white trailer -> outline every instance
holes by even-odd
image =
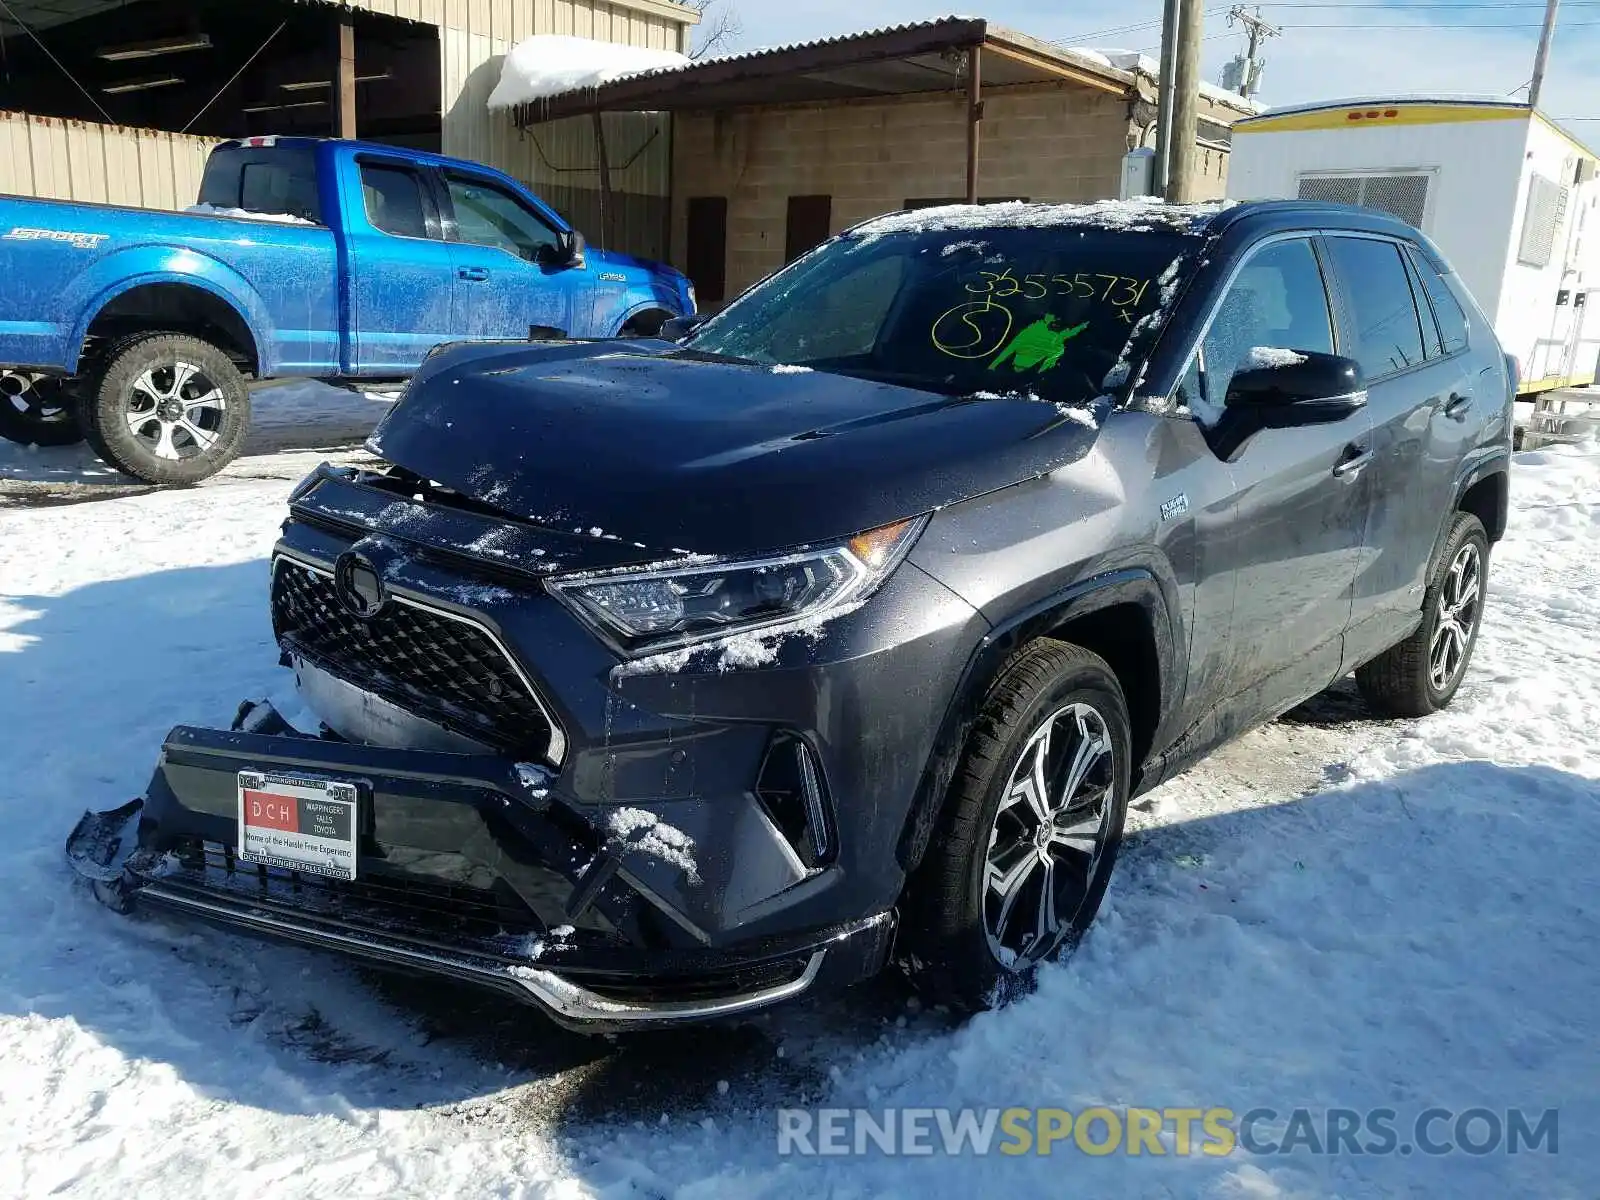
[[[1531,106],[1495,100],[1396,97],[1280,108],[1233,124],[1227,195],[1239,199],[1297,198],[1358,204],[1390,211],[1425,232],[1448,258],[1495,328],[1505,350],[1517,358],[1523,397],[1594,383],[1600,352],[1600,192],[1595,153]]]

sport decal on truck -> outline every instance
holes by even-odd
[[[32,241],[57,241],[66,243],[80,249],[93,249],[109,238],[109,234],[54,230],[21,226],[13,228],[2,237],[7,240]]]

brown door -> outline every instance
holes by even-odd
[[[831,195],[798,195],[789,197],[786,224],[785,263],[791,262],[829,237],[831,218]]]
[[[686,273],[695,287],[698,303],[702,308],[721,303],[725,299],[726,276],[727,198],[719,196],[689,197],[687,215]]]

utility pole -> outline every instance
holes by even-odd
[[[1170,172],[1172,136],[1175,62],[1177,50],[1180,0],[1164,0],[1158,85],[1156,139],[1153,187],[1156,194],[1165,195]]]
[[[1170,132],[1169,165],[1164,198],[1170,203],[1188,203],[1194,199],[1197,152],[1198,93],[1200,84],[1200,45],[1202,34],[1204,0],[1179,0],[1178,33],[1174,57],[1172,118]]]
[[[1539,101],[1553,40],[1556,23],[1559,0],[1547,0],[1544,22],[1536,54],[1532,77],[1529,87],[1529,107],[1537,107]]]
[[[1257,89],[1260,72],[1259,47],[1266,39],[1281,34],[1281,29],[1264,20],[1260,15],[1259,6],[1253,14],[1242,5],[1236,5],[1228,13],[1227,22],[1230,27],[1237,23],[1245,25],[1248,42],[1244,61],[1240,63],[1237,90],[1244,97],[1249,98]]]

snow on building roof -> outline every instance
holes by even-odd
[[[1136,51],[1114,48],[1069,47],[1065,49],[1111,67],[1155,79],[1159,79],[1159,62]],[[1264,106],[1258,102],[1209,82],[1201,81],[1198,92],[1206,98],[1250,114],[1257,114],[1264,111]]]
[[[616,44],[576,36],[539,34],[518,42],[505,57],[501,77],[486,103],[490,109],[508,109],[531,101],[582,89],[594,88],[628,76],[682,69],[691,61],[679,52]]]

